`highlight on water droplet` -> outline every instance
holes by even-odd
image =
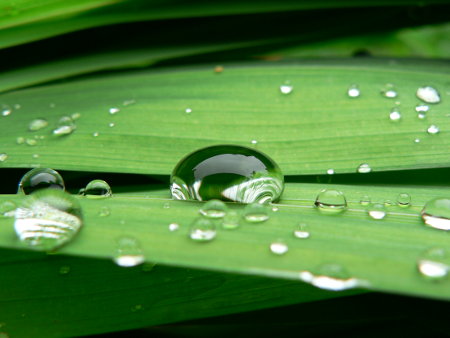
[[[386,210],[384,205],[380,203],[376,203],[372,205],[367,209],[368,214],[372,219],[379,220],[385,218],[386,214]]]
[[[186,108],[185,111],[185,113],[189,114],[192,113],[192,109],[190,108]]]
[[[117,241],[117,248],[113,258],[113,260],[118,266],[125,267],[132,267],[143,263],[145,259],[143,252],[139,243],[135,238],[131,237],[123,236],[125,237],[120,237]]]
[[[369,164],[365,163],[362,164],[358,166],[360,167],[357,168],[357,172],[360,173],[370,173],[372,170]]]
[[[415,138],[414,141],[414,143],[420,143],[421,140],[419,138]]]
[[[361,197],[360,202],[361,205],[366,206],[370,204],[371,203],[371,199],[370,196],[366,195],[365,195]]]
[[[254,146],[255,145],[259,142],[256,140],[251,140],[251,142]]]
[[[216,227],[212,220],[205,218],[197,218],[192,224],[190,229],[189,236],[192,240],[199,242],[208,242],[214,239],[217,234]]]
[[[35,131],[40,130],[48,126],[48,121],[44,119],[35,119],[31,121],[28,128],[30,132],[31,131]]]
[[[425,113],[429,111],[430,107],[427,105],[420,103],[416,105],[415,110],[416,112],[421,113]]]
[[[263,204],[256,203],[252,203],[247,205],[244,209],[243,214],[244,219],[248,222],[253,223],[259,223],[267,221],[270,217],[269,213],[269,209],[267,205]]]
[[[60,174],[56,171],[52,169],[48,168],[34,168],[26,173],[21,179],[19,183],[18,189],[18,193],[30,194],[38,190],[47,188],[63,190],[65,189],[65,185],[63,180]]]
[[[186,200],[195,200],[204,201],[215,199],[245,203],[266,203],[276,201],[280,196],[284,187],[284,178],[277,164],[266,155],[254,149],[232,145],[219,145],[201,149],[190,154],[181,160],[176,166],[172,173],[171,180],[171,191],[173,199]]]
[[[279,88],[279,89],[281,93],[286,95],[291,93],[293,90],[294,89],[292,85],[287,81],[282,85]]]
[[[397,198],[397,202],[398,206],[405,208],[409,207],[411,204],[411,196],[407,193],[400,193]]]
[[[328,169],[327,172],[328,175],[334,175],[335,174],[335,170],[333,169]]]
[[[199,212],[204,216],[210,218],[220,218],[224,217],[227,212],[228,207],[227,207],[225,203],[219,200],[214,199],[207,202],[200,208]]]
[[[0,162],[3,162],[7,160],[8,159],[8,155],[5,153],[0,153]]]
[[[360,96],[360,91],[359,87],[355,84],[353,84],[348,88],[347,93],[348,97],[352,98],[356,98]]]
[[[120,109],[116,107],[113,107],[109,109],[109,114],[114,115],[120,111]]]
[[[7,108],[4,108],[1,113],[1,115],[5,117],[10,115],[11,114],[11,110]]]
[[[103,180],[97,179],[90,181],[87,185],[82,191],[82,195],[83,195],[89,198],[104,198],[109,197],[112,195],[112,191],[108,183]]]
[[[169,231],[172,232],[177,231],[179,228],[179,224],[177,223],[170,223],[168,227]]]
[[[308,230],[308,225],[305,223],[300,223],[294,230],[293,235],[294,233],[294,237],[302,239],[306,239],[310,237],[310,233]]]
[[[349,289],[357,287],[367,286],[368,284],[366,281],[351,277],[345,269],[341,265],[335,264],[323,264],[313,271],[300,271],[299,276],[300,280],[311,284],[319,288],[332,291],[340,291]]]
[[[401,117],[402,117],[400,111],[399,112],[398,108],[393,108],[389,115],[390,120],[396,122],[400,121]]]
[[[287,253],[288,251],[288,245],[285,243],[281,241],[275,241],[270,244],[270,251],[275,254],[278,255],[283,255]]]
[[[62,190],[50,189],[42,189],[26,197],[20,207],[16,209],[14,227],[17,235],[21,242],[35,250],[46,251],[51,251],[73,240],[76,235],[83,225],[82,216],[82,211],[78,201],[70,195]]]
[[[347,202],[344,194],[340,191],[332,189],[323,189],[317,196],[314,204],[321,213],[328,214],[337,214],[342,212],[346,210],[347,206]]]
[[[57,136],[62,136],[71,134],[76,128],[76,126],[73,120],[68,116],[62,116],[58,122],[58,126],[53,130],[53,134]]]
[[[434,198],[426,203],[424,207],[421,212],[421,216],[425,224],[436,229],[445,230],[450,230],[450,199],[446,198]]]
[[[423,101],[427,103],[430,103],[435,104],[440,102],[441,101],[439,91],[433,87],[429,86],[422,86],[424,87],[419,87],[416,92],[417,97]]]
[[[441,248],[432,248],[427,250],[418,257],[417,264],[417,268],[421,276],[429,280],[435,281],[439,281],[443,279],[448,275],[450,268],[449,264],[450,262],[447,254],[445,250]]]
[[[426,113],[424,112],[419,112],[417,115],[418,119],[421,119],[422,120],[426,118]]]
[[[385,97],[388,98],[396,98],[398,95],[397,91],[395,89],[394,85],[389,83],[384,86],[385,87],[381,90],[381,94]]]
[[[240,225],[240,220],[241,218],[239,214],[234,210],[229,210],[223,218],[222,221],[222,228],[229,230],[232,230],[238,228]]]
[[[111,128],[115,126],[115,123],[112,122],[108,124],[109,128],[110,126]]]
[[[439,127],[435,125],[432,125],[428,127],[427,132],[429,134],[434,135],[439,133],[440,131]]]

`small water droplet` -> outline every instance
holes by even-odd
[[[51,108],[55,108],[56,106],[56,104],[54,103],[50,103],[49,106]]]
[[[122,237],[117,240],[117,247],[116,252],[113,259],[116,264],[122,267],[132,267],[143,263],[145,259],[141,248],[139,242],[135,238],[129,237]]]
[[[5,153],[0,153],[0,162],[3,162],[7,160],[8,159],[8,155]]]
[[[219,200],[214,199],[207,202],[200,208],[199,212],[204,216],[210,218],[220,218],[224,217],[226,213],[228,208],[225,203]]]
[[[5,201],[0,204],[0,216],[7,217],[12,217],[14,216],[14,212],[16,208],[16,204],[14,202],[10,201]]]
[[[347,95],[351,98],[355,98],[359,97],[361,93],[360,92],[359,87],[356,85],[354,84],[350,86],[347,91]]]
[[[249,222],[254,223],[260,223],[266,221],[270,218],[269,214],[269,210],[267,206],[267,205],[256,203],[252,203],[247,205],[244,209],[243,214],[244,219]]]
[[[24,144],[25,142],[25,138],[23,137],[17,137],[16,139],[16,143],[19,144]]]
[[[286,95],[291,93],[293,90],[294,89],[293,86],[288,83],[286,83],[282,85],[279,88],[281,93]]]
[[[25,141],[26,144],[30,146],[34,146],[37,145],[38,141],[35,139],[29,138],[28,137]]]
[[[420,143],[421,140],[419,138],[415,138],[414,141],[416,143]]]
[[[418,88],[416,94],[418,98],[427,103],[434,103],[432,104],[438,103],[441,101],[439,92],[434,88],[430,86],[424,86]]]
[[[430,108],[428,107],[430,106],[420,103],[416,105],[415,110],[416,112],[420,113],[420,112],[424,113],[428,112]]]
[[[351,278],[345,269],[341,266],[337,264],[325,264],[320,266],[312,272],[308,271],[301,271],[299,274],[300,279],[305,282],[309,283],[319,288],[327,290],[336,291],[340,291],[349,289],[353,288],[367,284],[361,280],[355,278]]]
[[[109,109],[109,114],[113,115],[119,112],[120,110],[120,109],[116,107],[113,107]]]
[[[69,274],[70,270],[71,270],[70,266],[61,266],[59,269],[59,274],[64,275]]]
[[[222,221],[222,227],[225,229],[230,230],[238,228],[240,225],[240,216],[236,211],[232,210],[231,210],[227,212]]]
[[[409,194],[405,193],[400,193],[397,198],[397,202],[398,206],[405,208],[409,207],[411,204],[411,197]]]
[[[200,242],[207,242],[213,240],[217,234],[215,225],[210,219],[204,218],[197,218],[192,224],[190,230],[189,236],[192,240]]]
[[[270,245],[270,251],[275,254],[278,255],[283,255],[287,253],[288,251],[288,245],[285,243],[281,241],[275,241],[277,242],[272,242]]]
[[[305,239],[306,239],[310,237],[310,233],[309,233],[307,224],[303,223],[300,223],[294,231],[294,235],[296,238]]]
[[[113,194],[112,193],[111,189],[108,183],[103,180],[97,179],[95,179],[88,183],[87,185],[82,192],[82,196],[83,195],[89,198],[104,198],[109,197]]]
[[[392,202],[393,201],[388,199],[384,201],[384,205],[387,207],[393,206],[395,204]]]
[[[384,97],[389,98],[396,98],[398,95],[397,90],[396,92],[395,88],[393,84],[386,84],[382,90],[381,89],[381,93]]]
[[[39,158],[40,155],[38,154],[34,154],[33,153],[32,158],[36,159]]]
[[[185,113],[189,114],[192,113],[192,109],[190,108],[186,108],[185,111]]]
[[[426,251],[419,256],[417,263],[417,267],[419,272],[424,278],[435,281],[438,281],[443,279],[447,276],[450,269],[449,262],[446,251],[441,248],[433,248]]]
[[[126,106],[134,104],[136,101],[133,99],[129,99],[131,100],[126,100],[122,102],[123,106]]]
[[[101,207],[98,213],[99,216],[104,217],[109,216],[110,214],[110,209],[108,207],[104,206],[102,207]]]
[[[390,120],[396,122],[400,121],[401,117],[402,117],[400,111],[399,112],[398,108],[394,108],[391,112],[389,116]]]
[[[259,142],[257,140],[253,140],[250,142],[254,145],[255,145]]]
[[[421,216],[425,224],[431,227],[442,230],[450,230],[450,199],[444,198],[436,198],[427,202],[421,212]]]
[[[214,67],[214,72],[217,73],[222,73],[224,71],[224,67],[220,65],[218,65]]]
[[[71,134],[74,130],[74,128],[66,125],[67,126],[62,126],[58,127],[53,130],[53,134],[57,136],[67,135]]]
[[[81,113],[72,113],[74,114],[70,114],[72,115],[70,116],[72,120],[76,120],[80,118],[81,117]]]
[[[427,132],[429,134],[434,135],[439,133],[440,131],[439,127],[435,125],[432,125],[428,127]]]
[[[10,115],[11,114],[11,110],[9,109],[3,109],[1,115],[5,117]]]
[[[137,312],[143,310],[143,306],[140,304],[136,304],[138,305],[134,305],[131,309],[132,312]]]
[[[380,203],[375,203],[369,207],[367,211],[369,216],[373,219],[378,220],[385,218],[386,214],[386,210],[384,205]]]
[[[170,208],[170,204],[168,203],[164,203],[163,208],[165,209],[169,209]]]
[[[64,182],[60,174],[56,171],[52,169],[48,168],[36,168],[27,172],[21,179],[19,183],[18,189],[18,193],[30,194],[38,190],[45,188],[64,190],[65,188]]]
[[[422,112],[421,112],[417,114],[418,119],[421,119],[422,120],[426,118],[426,113]]]
[[[91,135],[93,135],[93,137],[98,137],[99,136],[99,132],[95,132]]]
[[[111,128],[115,126],[115,123],[112,122],[108,124],[109,128],[110,126]]]
[[[362,198],[361,196],[360,204],[364,206],[366,206],[370,204],[371,203],[371,199],[370,196],[366,195],[365,194]]]
[[[53,250],[71,241],[75,236],[83,225],[82,218],[82,210],[77,200],[67,193],[61,190],[51,189],[42,189],[26,197],[21,205],[15,212],[15,231],[21,242],[36,250],[47,251]]]
[[[169,231],[173,232],[178,230],[179,228],[179,224],[175,223],[170,223],[168,229],[169,227]]]
[[[343,212],[347,208],[347,204],[346,199],[343,193],[337,190],[331,189],[323,189],[317,196],[315,201],[315,205],[319,211],[325,214],[335,214]]]
[[[358,166],[360,167],[357,168],[357,172],[360,173],[370,173],[372,170],[369,164],[365,163],[362,164]]]
[[[327,172],[328,175],[334,175],[335,174],[335,170],[333,169],[328,169]]]
[[[272,211],[275,212],[277,212],[279,210],[278,207],[274,207],[276,206],[272,207]]]
[[[47,125],[48,127],[48,121],[44,119],[35,119],[31,121],[28,128],[31,131],[36,131],[45,128]]]

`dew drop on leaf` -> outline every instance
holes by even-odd
[[[37,131],[42,129],[48,126],[48,121],[44,119],[33,119],[29,124],[29,128],[28,126],[29,131]]]
[[[308,225],[304,223],[300,223],[294,230],[293,235],[294,233],[294,237],[301,239],[306,239],[310,237],[310,233],[308,229]]]
[[[372,170],[368,163],[364,163],[362,164],[357,168],[357,172],[360,173],[370,173]]]
[[[438,281],[443,279],[447,276],[450,269],[448,256],[445,250],[441,248],[431,248],[426,251],[420,255],[417,261],[417,268],[419,272],[422,277],[429,280]]]
[[[256,203],[252,203],[247,205],[244,209],[243,214],[244,219],[248,222],[253,223],[260,223],[266,221],[270,218],[269,211],[269,209],[267,205]]]
[[[177,223],[170,223],[168,227],[169,231],[172,232],[177,231],[179,228],[179,224]]]
[[[420,113],[425,113],[429,111],[429,106],[421,103],[420,103],[416,105],[415,110],[415,111],[419,113],[422,112]]]
[[[227,207],[225,203],[219,200],[214,199],[207,202],[201,207],[199,211],[201,215],[202,215],[209,218],[220,218],[224,217],[227,212],[228,207]]]
[[[366,206],[370,204],[371,203],[371,199],[370,196],[366,195],[365,195],[361,197],[360,204],[364,206]]]
[[[396,122],[400,121],[402,116],[401,115],[400,110],[399,112],[398,108],[394,108],[389,115],[389,117],[391,121]]]
[[[381,89],[381,93],[384,97],[389,98],[396,98],[398,95],[397,90],[396,92],[395,88],[393,84],[386,84],[382,90]]]
[[[368,214],[372,219],[379,220],[385,218],[386,214],[386,209],[384,205],[380,203],[376,203],[372,205],[367,209]]]
[[[119,108],[113,107],[109,109],[109,114],[113,115],[117,114],[120,110]]]
[[[275,241],[270,244],[270,251],[275,254],[278,255],[283,255],[287,253],[288,251],[288,245],[285,243],[281,241]]]
[[[236,211],[232,210],[231,210],[227,212],[222,221],[222,228],[229,230],[238,228],[240,225],[240,216]]]
[[[281,93],[285,95],[290,94],[293,90],[294,89],[293,86],[288,83],[286,83],[282,85],[279,88]]]
[[[357,85],[353,84],[348,88],[347,93],[348,97],[352,98],[356,98],[360,96],[361,95],[359,87]]]
[[[8,155],[5,153],[0,153],[0,162],[3,162],[7,160],[8,159]]]
[[[340,291],[354,288],[368,283],[352,277],[349,274],[341,265],[335,264],[323,264],[318,267],[312,271],[300,271],[299,276],[300,280],[311,284],[319,288],[332,291]]]
[[[421,216],[425,224],[436,229],[445,230],[450,230],[450,199],[444,198],[434,198],[426,203],[424,207],[421,212]]]
[[[439,127],[435,125],[432,125],[428,127],[427,132],[429,134],[434,135],[439,133],[440,131]]]
[[[424,87],[419,87],[416,92],[417,97],[423,101],[427,103],[434,103],[432,104],[438,103],[441,101],[439,91],[433,87],[429,86],[422,86]]]
[[[397,202],[398,206],[405,208],[409,207],[411,204],[411,197],[409,194],[405,193],[400,193],[397,198]]]
[[[106,181],[98,179],[97,179],[90,181],[87,185],[82,191],[82,195],[83,195],[89,198],[104,198],[112,196],[112,191],[109,185]]]
[[[193,240],[199,242],[208,242],[214,239],[217,234],[216,227],[212,220],[205,218],[197,218],[192,224],[190,228],[189,237]]]
[[[321,213],[328,214],[337,214],[342,212],[346,210],[347,206],[347,202],[344,194],[338,190],[330,189],[323,189],[317,196],[314,204]]]
[[[64,190],[65,186],[64,182],[60,174],[56,171],[52,169],[48,168],[36,168],[27,172],[21,179],[19,183],[18,190],[19,193],[30,194],[37,190],[45,188]]]
[[[135,238],[131,237],[123,236],[125,237],[120,237],[117,241],[117,246],[115,254],[113,259],[115,263],[119,266],[124,267],[132,267],[143,263],[145,259],[141,247],[139,243]]]
[[[104,217],[109,216],[111,212],[109,208],[109,207],[104,206],[102,207],[101,207],[98,213],[99,216]]]

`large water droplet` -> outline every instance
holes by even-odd
[[[433,248],[428,250],[421,254],[417,262],[417,266],[418,270],[423,277],[427,279],[434,280],[441,280],[447,276],[450,269],[450,266],[448,265],[449,261],[447,254],[444,249],[440,248]]]
[[[78,201],[67,193],[61,190],[49,189],[43,189],[33,193],[25,198],[22,204],[15,212],[15,222],[14,226],[17,235],[22,242],[34,249],[44,251],[51,251],[71,241],[82,227],[82,211]]]
[[[36,168],[27,172],[20,180],[18,188],[18,192],[26,194],[30,194],[35,191],[45,188],[48,188],[64,190],[65,188],[64,182],[60,174],[56,171],[52,169],[48,168]]]
[[[0,153],[0,162],[3,162],[7,160],[8,159],[8,155],[5,153]]]
[[[450,230],[450,199],[444,198],[435,198],[426,203],[424,207],[421,212],[421,215],[424,222],[427,225],[434,228],[444,230]]]
[[[267,205],[255,203],[251,203],[253,204],[249,204],[244,208],[243,215],[244,219],[249,222],[254,223],[260,223],[268,220],[270,216],[269,215],[269,210],[267,206]]]
[[[364,163],[362,164],[357,168],[357,172],[360,173],[370,173],[372,170],[368,163]]]
[[[336,291],[340,291],[357,287],[366,284],[362,281],[355,278],[351,278],[345,269],[341,266],[337,264],[326,264],[319,266],[314,272],[306,271],[301,271],[299,275],[300,279],[305,282],[309,283],[319,288],[327,290]]]
[[[95,179],[88,183],[86,187],[82,190],[82,195],[83,195],[89,198],[104,198],[109,197],[113,194],[112,193],[111,189],[108,183],[103,180],[97,179]]]
[[[398,108],[394,108],[391,112],[389,116],[390,120],[394,122],[396,122],[400,121],[401,117],[402,117],[400,111],[399,112]]]
[[[199,211],[203,216],[210,218],[220,218],[224,217],[227,212],[228,207],[227,207],[225,203],[219,200],[211,200],[209,201],[203,205]]]
[[[379,220],[383,219],[386,215],[386,209],[384,205],[380,203],[375,203],[369,207],[367,211],[369,216],[373,219]]]
[[[192,240],[200,242],[207,242],[213,240],[216,236],[217,233],[215,224],[210,219],[206,218],[197,218],[191,226],[189,236]]]
[[[310,233],[309,233],[307,224],[304,223],[300,223],[294,231],[294,235],[296,238],[305,239],[310,237]]]
[[[393,84],[386,84],[382,90],[381,89],[381,93],[384,97],[389,98],[396,98],[398,95],[397,90],[396,92],[395,88]]]
[[[290,94],[293,90],[293,86],[291,84],[287,83],[284,84],[279,87],[281,93],[287,95],[285,94]]]
[[[432,126],[429,126],[427,130],[428,134],[434,135],[439,133],[440,131],[439,127],[435,125],[430,125]]]
[[[360,96],[360,91],[357,85],[354,84],[350,86],[347,91],[347,95],[351,98],[355,98]]]
[[[288,245],[285,243],[281,241],[275,241],[277,242],[272,242],[270,245],[270,251],[275,254],[278,255],[283,255],[287,253],[288,251]]]
[[[411,197],[409,194],[405,193],[400,193],[397,198],[397,202],[398,206],[405,208],[410,206],[411,204]]]
[[[327,214],[335,214],[343,212],[347,208],[347,204],[346,199],[343,193],[337,190],[332,189],[328,190],[329,189],[323,189],[317,196],[315,201],[315,205],[320,212]]]
[[[439,92],[434,88],[430,86],[424,86],[418,88],[416,94],[418,98],[427,103],[438,103],[441,101]]]
[[[240,225],[240,216],[236,211],[232,210],[231,210],[227,212],[222,221],[222,227],[229,230],[238,228]]]
[[[132,267],[143,263],[145,259],[141,247],[139,243],[135,238],[131,237],[122,237],[117,240],[117,247],[116,252],[113,259],[116,264],[122,267]]]
[[[171,190],[173,198],[187,200],[195,199],[200,201],[214,199],[247,203],[257,202],[264,203],[277,200],[283,191],[284,183],[284,178],[277,164],[266,155],[254,149],[232,145],[220,145],[201,149],[190,154],[181,160],[174,169],[171,178]]]
[[[48,121],[44,119],[35,119],[30,122],[29,127],[28,129],[31,131],[36,131],[45,128],[47,125],[48,127]]]

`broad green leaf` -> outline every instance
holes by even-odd
[[[373,171],[422,168],[444,167],[449,164],[448,154],[450,121],[446,113],[449,107],[448,92],[448,64],[443,62],[427,62],[369,61],[344,60],[339,62],[300,62],[284,64],[261,64],[227,65],[222,73],[215,73],[213,67],[176,68],[157,71],[146,71],[97,77],[3,94],[0,99],[12,111],[9,115],[1,117],[3,132],[0,136],[4,161],[0,163],[2,167],[30,167],[39,165],[58,169],[168,175],[179,160],[186,154],[199,148],[215,144],[227,143],[254,146],[273,157],[279,164],[285,175],[325,174],[330,167],[338,173],[353,173],[363,163],[369,164]],[[442,102],[431,106],[427,119],[418,119],[415,107],[420,101],[415,94],[418,86],[431,85],[440,91]],[[82,116],[75,121],[77,128],[71,135],[57,136],[51,134],[61,117],[77,113]],[[35,132],[28,131],[29,122],[38,118],[45,118],[50,126]],[[399,98],[389,99],[379,93],[388,82],[394,84]],[[348,98],[347,90],[351,84],[357,84],[362,92],[359,98]],[[403,118],[395,123],[388,116],[395,106],[400,110]],[[293,92],[287,95],[281,93],[279,87],[287,81],[293,85]],[[439,134],[428,134],[426,130],[432,125],[439,126]],[[110,108],[119,108],[119,112],[113,115],[109,113]],[[186,108],[192,109],[192,113],[185,113]]]

